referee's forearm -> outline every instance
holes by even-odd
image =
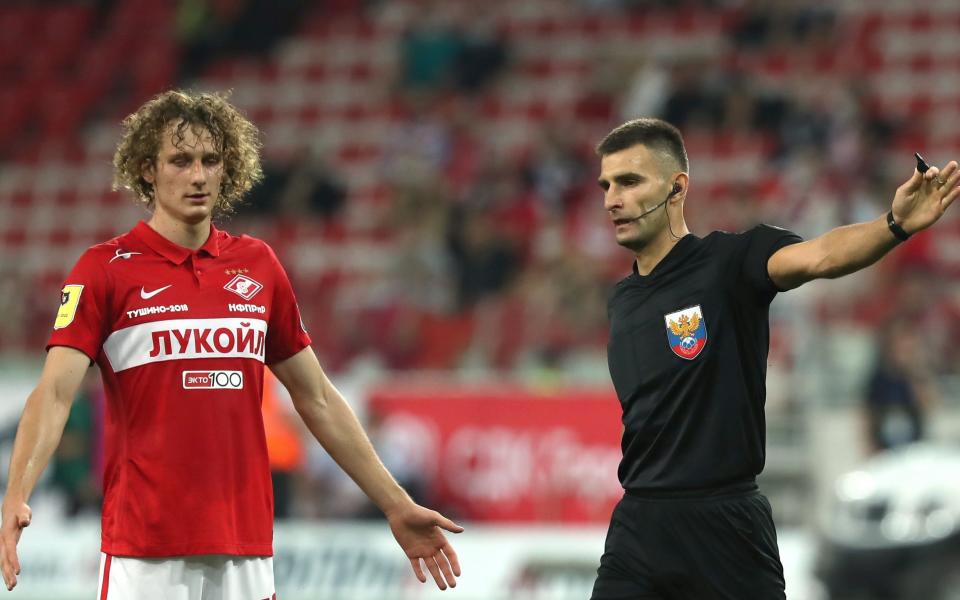
[[[871,221],[838,227],[824,234],[817,239],[822,248],[824,258],[818,277],[825,278],[837,278],[857,271],[872,265],[883,257],[899,243],[888,228],[885,215]]]

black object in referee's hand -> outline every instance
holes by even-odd
[[[923,158],[920,154],[915,152],[915,157],[917,161],[917,171],[921,174],[923,174],[930,168]]]

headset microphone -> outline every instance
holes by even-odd
[[[682,187],[679,183],[675,182],[671,191],[664,200],[653,207],[645,211],[633,219],[631,220],[635,221],[638,220],[655,211],[666,204],[673,196],[682,191]]]

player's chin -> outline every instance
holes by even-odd
[[[210,217],[212,214],[212,202],[210,205],[206,204],[201,205],[199,204],[185,207],[181,212],[182,220],[187,223],[194,224],[199,223]]]

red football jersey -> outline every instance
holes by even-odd
[[[100,366],[106,392],[104,497],[102,517],[102,551],[110,555],[152,557],[200,554],[272,555],[273,498],[261,411],[264,366],[293,356],[309,344],[289,280],[269,245],[255,238],[229,235],[212,227],[208,241],[197,251],[177,246],[141,222],[127,234],[90,248],[82,255],[63,286],[60,309],[48,346],[70,346],[83,352]]]

